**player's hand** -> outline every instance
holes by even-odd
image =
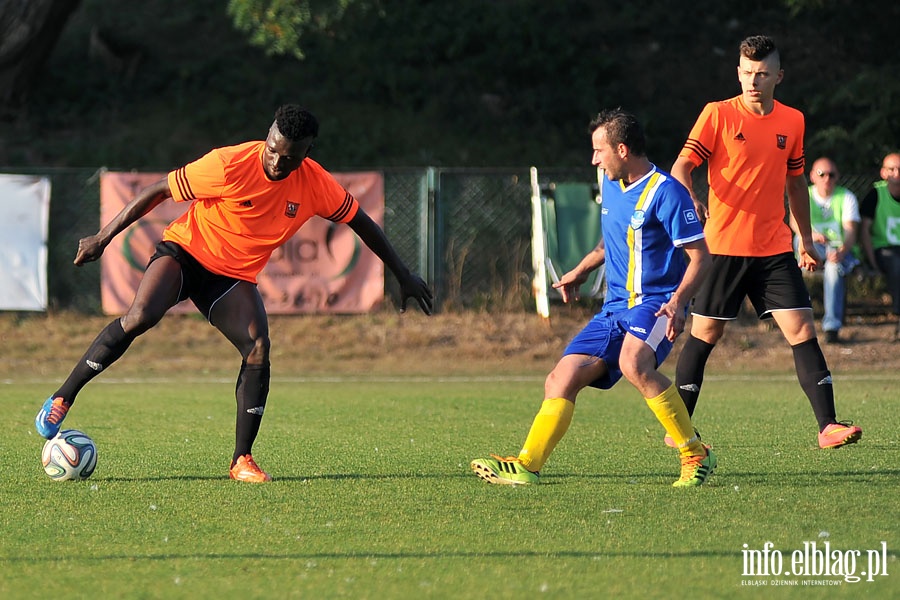
[[[433,293],[424,280],[416,274],[411,273],[406,277],[400,281],[401,295],[400,314],[406,312],[408,298],[415,298],[423,312],[427,315],[431,315],[433,311]]]
[[[805,269],[813,273],[821,262],[820,258],[814,247],[810,246],[808,249],[802,245],[798,249],[798,265],[801,269]]]
[[[655,314],[656,317],[666,316],[668,320],[666,331],[666,336],[668,340],[674,342],[677,336],[683,332],[686,320],[684,308],[673,302],[668,302],[663,304]]]
[[[88,262],[92,262],[99,259],[105,249],[106,245],[102,243],[98,236],[94,235],[79,240],[77,253],[73,262],[76,266],[80,266]]]
[[[587,275],[578,274],[574,271],[569,271],[561,277],[559,281],[552,284],[552,288],[560,290],[563,302],[567,303],[580,300],[580,287],[587,280]]]

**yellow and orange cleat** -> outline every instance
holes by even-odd
[[[848,421],[829,424],[824,430],[818,434],[818,441],[820,448],[824,449],[829,448],[835,448],[858,442],[862,435],[862,429]]]

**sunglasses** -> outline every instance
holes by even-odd
[[[835,172],[819,170],[816,170],[816,174],[820,177],[827,178],[835,178],[837,177],[837,173]]]

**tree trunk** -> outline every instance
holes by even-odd
[[[39,75],[71,15],[80,4],[80,0],[0,0],[0,105],[10,106],[19,104],[26,98],[28,90]]]

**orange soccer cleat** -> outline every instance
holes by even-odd
[[[234,480],[256,483],[271,482],[271,476],[260,469],[250,453],[239,457],[235,463],[230,467],[229,477]]]

